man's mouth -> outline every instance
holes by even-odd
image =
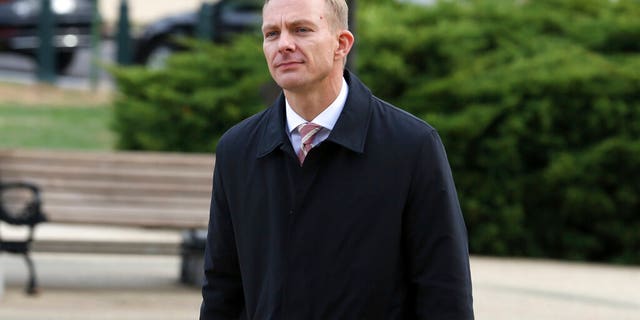
[[[297,61],[286,61],[284,62],[280,62],[275,65],[276,68],[292,66],[297,64],[301,64],[301,62]]]

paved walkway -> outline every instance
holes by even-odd
[[[640,319],[640,267],[620,267],[607,265],[572,263],[542,260],[512,259],[501,259],[481,257],[472,257],[472,274],[474,285],[474,294],[476,319],[505,320],[575,319],[586,320],[625,320]]]
[[[7,289],[0,305],[0,319],[22,320],[63,319],[197,319],[200,296],[199,289],[178,285],[179,257],[165,256],[81,255],[35,253],[35,257],[43,293],[36,297],[27,297],[22,292],[26,274],[22,260],[16,257],[4,255],[0,261],[4,268]],[[472,257],[472,266],[476,319],[501,320],[579,319],[584,320],[636,320],[640,318],[640,267],[622,267],[537,260]]]
[[[151,320],[196,319],[200,302],[200,294],[197,288],[186,287],[177,283],[179,268],[179,257],[159,256],[91,255],[54,254],[36,253],[34,257],[40,282],[41,292],[37,297],[27,296],[23,293],[26,276],[23,260],[17,257],[4,255],[0,262],[4,267],[6,282],[5,294],[0,303],[0,319],[15,320],[59,320],[93,319],[97,320],[110,319]]]
[[[70,254],[35,252],[34,257],[42,291],[39,296],[30,297],[23,294],[27,273],[22,258],[5,254],[0,256],[0,267],[3,271],[6,284],[4,295],[0,301],[0,319],[19,320],[66,319],[129,319],[134,320],[157,319],[196,319],[201,298],[199,289],[178,284],[180,261],[179,256]],[[579,319],[584,320],[640,320],[640,266],[628,267],[543,260],[481,257],[473,256],[471,261],[476,319],[501,320]],[[45,224],[37,228],[36,239],[40,241],[74,239],[123,243],[177,243],[181,240],[178,232],[126,228],[73,226]],[[5,225],[3,236],[18,236]]]

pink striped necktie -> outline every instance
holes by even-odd
[[[306,156],[313,146],[312,142],[316,134],[321,130],[322,126],[312,123],[308,122],[298,126],[298,131],[300,135],[301,139],[301,147],[298,153],[298,157],[301,165],[302,165]]]

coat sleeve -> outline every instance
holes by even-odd
[[[206,247],[204,258],[204,280],[202,290],[203,299],[200,310],[200,320],[239,319],[241,312],[244,307],[244,302],[241,277],[236,248],[236,244],[223,179],[224,157],[219,143],[213,181],[213,187]]]
[[[434,130],[421,140],[422,145],[417,155],[406,209],[404,226],[405,232],[404,239],[412,297],[412,303],[415,307],[416,319],[447,319],[466,320],[474,318],[467,237],[466,230],[450,168],[443,145],[436,131]]]

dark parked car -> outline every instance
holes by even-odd
[[[137,41],[134,56],[134,63],[144,64],[150,67],[159,67],[163,65],[166,58],[173,52],[182,49],[174,40],[181,36],[190,37],[196,37],[200,12],[195,11],[169,16],[159,20],[146,26]],[[259,32],[261,21],[262,0],[222,0],[212,5],[211,23],[213,34],[211,41],[216,42],[223,42],[229,40],[232,35],[243,32]]]
[[[56,71],[61,72],[67,68],[72,62],[76,49],[90,46],[91,30],[94,0],[51,0],[51,7],[54,15],[55,27],[53,43],[57,60]],[[0,51],[20,53],[36,59],[39,44],[38,29],[37,27],[41,10],[41,0],[0,0]]]

